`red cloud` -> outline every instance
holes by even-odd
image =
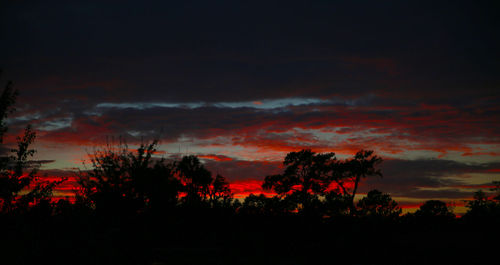
[[[481,155],[494,156],[500,156],[500,152],[466,152],[461,155],[463,156],[477,156]]]
[[[222,155],[217,155],[209,154],[207,155],[200,155],[197,157],[201,158],[208,159],[216,161],[232,161],[233,159],[229,157]]]
[[[244,198],[251,194],[261,194],[261,193],[267,196],[272,196],[276,195],[276,193],[269,191],[263,190],[261,186],[262,186],[263,181],[261,180],[253,180],[252,179],[248,180],[236,181],[229,184],[232,191],[234,194],[235,198]]]

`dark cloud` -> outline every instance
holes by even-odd
[[[470,180],[469,173],[481,173],[488,172],[488,170],[500,168],[500,163],[471,164],[442,159],[418,159],[416,160],[389,160],[385,161],[380,165],[384,176],[383,178],[374,178],[366,179],[364,184],[360,188],[362,192],[366,192],[374,188],[388,192],[395,196],[418,198],[459,198],[470,197],[475,190],[466,191],[457,187],[465,187]]]
[[[61,1],[50,4],[32,3],[28,2],[10,2],[1,10],[3,39],[0,45],[4,67],[26,95],[46,97],[50,93],[46,103],[58,103],[63,99],[79,99],[83,105],[87,102],[140,100],[189,101],[236,101],[289,96],[318,97],[337,95],[347,96],[374,93],[418,100],[453,100],[472,94],[476,97],[493,94],[498,84],[498,56],[499,36],[495,34],[499,24],[493,2],[485,3],[456,2],[452,4],[438,3],[375,3],[364,1],[358,3],[319,1],[310,2],[290,1],[285,4],[255,2],[251,4],[228,2],[209,3],[202,1],[171,3],[140,4],[135,1],[105,2]],[[38,101],[23,99],[27,103],[41,105]]]
[[[12,149],[5,146],[1,145],[3,146],[0,146],[0,156],[6,156],[10,154],[11,150]]]
[[[55,160],[32,160],[28,162],[31,164],[38,165],[49,164],[55,162]]]
[[[214,173],[219,174],[226,177],[231,181],[263,180],[265,176],[270,175],[277,174],[281,173],[283,167],[281,162],[257,161],[234,160],[230,161],[223,161],[207,160],[205,163],[206,167]]]

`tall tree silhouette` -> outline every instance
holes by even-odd
[[[12,83],[11,81],[8,81],[0,96],[0,144],[4,143],[3,142],[3,137],[6,131],[7,131],[7,127],[5,123],[5,119],[7,118],[9,114],[15,111],[14,104],[18,95],[19,94],[17,90],[13,88]],[[0,78],[2,74],[2,71],[0,68]]]
[[[35,138],[35,133],[32,131],[30,125],[25,129],[24,136],[17,136],[17,149],[11,150],[14,154],[4,159],[0,173],[0,198],[2,201],[2,211],[9,212],[13,210],[17,198],[20,191],[28,187],[34,178],[36,171],[33,167],[28,173],[23,173],[28,166],[29,159],[36,151],[28,148],[33,142]],[[19,201],[26,202],[28,197],[26,197]],[[32,193],[28,196],[31,197],[34,193]]]
[[[5,212],[10,212],[16,208],[21,208],[26,209],[30,204],[39,202],[42,200],[47,200],[52,194],[52,189],[61,182],[38,182],[29,190],[29,185],[33,183],[37,178],[36,174],[38,166],[36,162],[30,160],[36,151],[30,148],[36,137],[35,131],[28,125],[25,129],[23,135],[16,137],[17,147],[10,150],[11,155],[2,154],[0,158],[0,209]],[[14,105],[16,98],[19,93],[12,86],[12,82],[9,81],[0,95],[0,150],[4,150],[9,149],[4,146],[3,139],[4,135],[8,128],[5,123],[5,119],[15,110]],[[24,195],[19,195],[22,190],[26,191]]]
[[[222,202],[225,205],[231,202],[232,194],[229,184],[223,176],[218,175],[214,178],[212,177],[212,173],[204,167],[204,166],[200,161],[197,156],[192,155],[188,156],[184,156],[176,165],[177,174],[184,188],[186,195],[184,198],[184,202],[188,205],[192,205],[200,203],[209,203],[213,206],[215,206]]]
[[[324,194],[330,183],[329,177],[330,164],[334,163],[336,158],[334,153],[317,154],[309,150],[300,150],[302,151],[288,153],[283,162],[286,168],[283,174],[266,176],[262,187],[267,190],[273,190],[281,196],[294,201],[304,210],[306,211],[311,207],[314,200],[320,195]]]
[[[13,176],[11,157],[6,154],[1,154],[0,161],[0,197],[2,210],[6,210],[11,208],[12,201],[22,187],[26,186],[28,183],[19,183],[18,177]],[[13,89],[11,81],[8,81],[0,96],[0,144],[3,152],[6,149],[3,144],[3,137],[8,128],[5,123],[5,119],[15,110],[13,106],[19,91]],[[2,73],[0,68],[0,78]],[[26,180],[22,181],[26,182]]]
[[[374,154],[374,151],[370,150],[361,150],[356,153],[352,159],[349,159],[344,162],[338,163],[334,165],[335,169],[333,171],[332,180],[336,182],[345,194],[349,193],[348,189],[345,186],[346,180],[354,185],[353,186],[352,193],[350,194],[351,200],[351,206],[354,211],[355,208],[354,201],[361,179],[371,176],[378,176],[382,177],[382,174],[380,170],[375,167],[383,161],[380,157]]]

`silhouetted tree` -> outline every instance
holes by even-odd
[[[336,182],[345,194],[349,193],[347,188],[345,186],[345,182],[346,180],[351,183],[353,183],[353,189],[351,195],[351,206],[353,210],[355,210],[354,199],[358,189],[361,179],[371,176],[378,176],[382,177],[382,174],[380,170],[375,167],[383,161],[380,157],[374,154],[374,151],[368,150],[361,150],[356,153],[352,159],[349,159],[342,163],[337,163],[335,166],[335,170],[333,170],[332,180]]]
[[[8,128],[5,124],[5,119],[7,118],[9,114],[15,111],[14,104],[18,95],[18,91],[12,87],[12,82],[8,81],[5,87],[0,96],[0,144],[3,143],[3,137]],[[0,69],[0,77],[2,73]]]
[[[258,195],[250,194],[245,198],[243,203],[239,210],[240,212],[241,213],[253,215],[261,213],[263,213],[266,208],[266,204],[267,200],[266,196],[263,194]]]
[[[193,155],[185,156],[176,164],[178,175],[184,187],[185,194],[184,201],[189,204],[202,202],[206,202],[209,198],[210,194],[210,186],[214,179],[211,175],[211,172],[207,170],[197,157]]]
[[[176,205],[180,183],[174,176],[174,169],[173,165],[166,164],[164,160],[153,161],[152,156],[156,151],[157,141],[148,144],[141,144],[136,152],[128,150],[128,145],[122,143],[115,147],[109,144],[104,149],[95,151],[91,156],[92,169],[86,172],[82,172],[79,181],[80,189],[77,194],[77,202],[86,204],[100,212],[117,213],[127,213],[132,214],[147,210],[153,206],[157,208]]]
[[[38,182],[31,188],[28,187],[37,179],[36,173],[38,165],[29,159],[34,156],[35,150],[30,148],[36,138],[36,134],[29,124],[25,129],[23,135],[16,138],[17,144],[17,148],[9,150],[13,154],[9,156],[3,155],[0,159],[0,209],[4,212],[10,212],[16,208],[21,209],[27,209],[32,204],[37,204],[45,200],[49,201],[52,194],[52,189],[61,182]],[[5,122],[6,117],[15,110],[13,105],[19,92],[12,88],[12,82],[8,82],[0,97],[0,142],[2,150],[6,149],[3,144],[3,137],[7,129]],[[20,195],[21,191],[25,191],[23,195]]]
[[[351,196],[332,190],[325,194],[324,198],[325,214],[331,217],[334,216],[342,216],[349,215],[352,209],[351,204]]]
[[[139,195],[143,197],[147,206],[153,209],[163,210],[166,207],[171,208],[177,206],[179,192],[182,188],[180,181],[175,176],[175,168],[173,164],[167,163],[162,159],[154,164],[153,168],[149,169],[142,177],[133,178],[134,184]]]
[[[494,181],[491,183],[495,186],[492,188],[491,187],[491,191],[495,191],[497,192],[496,196],[493,197],[493,199],[500,202],[500,181]]]
[[[400,215],[402,211],[397,202],[392,199],[390,195],[381,192],[377,190],[372,190],[368,192],[367,196],[361,199],[357,204],[358,208],[358,214],[362,216],[382,217],[389,218],[396,218]]]
[[[26,129],[23,137],[17,136],[17,142],[18,148],[12,150],[13,155],[4,160],[5,164],[2,167],[0,173],[0,198],[2,202],[2,211],[10,212],[15,208],[16,198],[18,202],[22,201],[24,206],[29,202],[28,197],[33,196],[33,191],[27,196],[20,200],[19,200],[18,195],[21,190],[26,189],[35,177],[36,170],[32,168],[29,172],[25,174],[24,171],[28,166],[29,158],[33,156],[35,150],[29,148],[30,144],[32,144],[35,138],[35,133],[32,131],[30,125]]]
[[[355,212],[354,198],[356,194],[361,179],[370,176],[382,176],[380,170],[375,167],[382,162],[381,158],[375,155],[373,151],[361,150],[355,154],[353,158],[342,161],[337,161],[334,153],[317,154],[309,150],[301,150],[303,151],[289,153],[285,158],[284,165],[287,166],[283,174],[274,175],[266,177],[262,187],[268,190],[273,190],[281,197],[295,202],[300,207],[302,211],[311,208],[316,208],[312,205],[318,205],[321,196],[327,195],[326,191],[333,182],[337,185],[337,189],[329,192],[329,207],[333,206],[333,202],[339,203],[339,198],[345,199],[343,196],[350,196],[350,212]],[[347,187],[348,182],[354,186],[351,192]],[[342,193],[342,198],[332,193]]]
[[[448,206],[445,202],[437,200],[429,200],[419,207],[419,208],[415,213],[416,218],[417,217],[426,218],[454,218],[455,216],[453,212],[451,207]]]
[[[197,156],[192,155],[188,156],[184,156],[176,165],[178,176],[184,188],[183,190],[185,193],[184,202],[188,205],[200,204],[208,203],[212,206],[222,205],[229,206],[232,200],[233,195],[230,189],[229,183],[227,181],[223,176],[218,175],[214,178],[212,177],[212,173],[204,167],[204,166],[200,161]]]
[[[0,202],[2,211],[9,211],[12,207],[13,200],[17,194],[21,189],[29,184],[28,179],[24,180],[18,179],[22,176],[18,174],[13,174],[11,158],[12,157],[4,155],[0,159]],[[4,149],[3,142],[3,137],[8,127],[5,124],[5,119],[9,116],[7,115],[14,111],[14,104],[19,91],[12,89],[12,82],[9,81],[3,90],[0,99],[0,143]],[[0,77],[1,75],[1,69],[0,71]]]
[[[466,218],[484,218],[496,216],[500,216],[500,204],[493,199],[488,198],[488,195],[481,190],[474,193],[473,200],[469,201],[466,201],[466,206],[468,210],[464,216]]]
[[[295,209],[296,205],[288,200],[284,200],[278,196],[274,196],[269,198],[262,194],[257,195],[251,194],[246,197],[242,205],[239,209],[239,212],[244,214],[251,215],[282,215],[290,212]]]
[[[212,185],[211,185],[209,194],[212,205],[213,206],[218,205],[216,204],[222,203],[222,205],[228,206],[228,204],[230,204],[233,195],[230,188],[229,182],[222,176],[218,174],[217,175],[213,181]]]
[[[284,173],[276,175],[266,176],[262,187],[267,190],[274,190],[280,197],[293,201],[300,207],[302,211],[307,211],[318,198],[318,195],[323,195],[330,184],[329,176],[330,166],[335,160],[335,153],[316,154],[310,150],[300,150],[302,151],[288,153],[283,163],[286,167]]]

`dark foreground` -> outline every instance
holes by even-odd
[[[177,210],[169,215],[147,214],[130,217],[122,216],[101,216],[78,214],[55,215],[42,218],[38,215],[2,216],[0,223],[2,228],[1,264],[458,264],[500,264],[498,247],[500,232],[498,220],[490,218],[469,220],[461,219],[429,219],[401,218],[394,220],[340,216],[332,218],[322,218],[293,215],[273,216],[237,214],[213,210],[194,214]]]

